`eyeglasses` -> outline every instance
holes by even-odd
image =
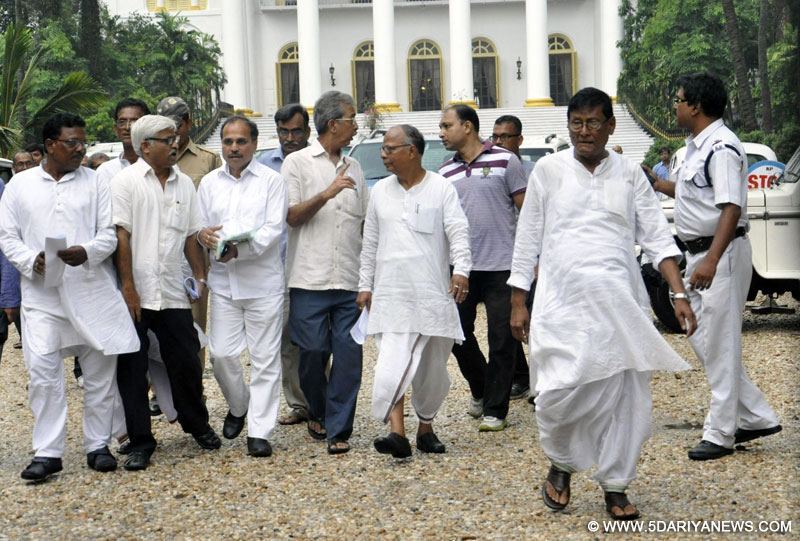
[[[396,145],[394,146],[384,145],[380,147],[381,151],[387,155],[392,154],[393,151],[399,148],[408,147],[412,146],[410,145],[412,144],[405,144],[401,145]]]
[[[61,142],[69,149],[75,149],[80,146],[80,147],[85,148],[89,145],[85,140],[71,139],[55,139]]]
[[[278,128],[278,135],[281,137],[287,137],[291,135],[293,139],[300,139],[306,134],[306,130],[301,128],[295,128],[290,130],[285,128]]]
[[[356,118],[354,115],[353,117],[345,118],[341,118],[335,119],[336,121],[343,122],[349,122],[353,124],[357,123],[356,122]]]
[[[234,139],[230,138],[226,138],[222,140],[222,146],[232,146],[234,143],[239,146],[243,146],[249,144],[251,139],[241,138]]]
[[[177,135],[165,138],[150,137],[145,140],[152,141],[158,141],[164,143],[169,146],[171,146],[175,143],[180,141],[180,136]]]
[[[581,131],[584,126],[591,132],[595,132],[599,130],[608,120],[608,119],[602,121],[595,119],[591,119],[585,122],[574,120],[568,124],[568,127],[571,132],[577,133]]]
[[[684,97],[685,98],[677,97],[677,96],[673,99],[673,103],[677,105],[683,102],[688,102],[688,99]]]
[[[490,137],[491,141],[495,142],[500,141],[504,142],[511,138],[516,137],[518,137],[522,134],[510,134],[504,133],[502,134],[494,134],[490,135]]]
[[[116,126],[122,129],[128,128],[133,126],[136,122],[139,119],[117,119],[115,123]]]

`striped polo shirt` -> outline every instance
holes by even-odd
[[[479,155],[470,163],[465,162],[458,152],[440,167],[439,173],[452,182],[458,193],[462,208],[470,222],[473,271],[508,271],[511,267],[517,219],[514,210],[513,196],[525,192],[527,185],[527,179],[519,159],[512,153],[487,141]]]

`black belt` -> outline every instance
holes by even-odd
[[[710,247],[714,238],[712,235],[707,237],[702,237],[692,240],[683,242],[689,252],[694,255],[707,251]],[[746,229],[743,227],[738,227],[735,232],[734,238],[746,236]]]

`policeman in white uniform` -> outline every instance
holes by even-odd
[[[747,197],[747,161],[745,151],[735,134],[724,125],[722,119],[727,97],[723,84],[717,77],[707,73],[697,73],[680,78],[675,105],[678,126],[691,131],[684,160],[673,175],[674,182],[659,179],[654,185],[655,189],[675,198],[675,223],[678,236],[688,246],[686,275],[689,299],[698,321],[698,330],[690,340],[696,355],[705,368],[712,393],[710,409],[706,418],[701,442],[689,451],[689,458],[696,460],[716,459],[733,453],[733,445],[778,432],[782,427],[760,390],[749,378],[742,364],[741,328],[743,311],[752,273],[752,252],[747,233],[749,226],[746,209]]]

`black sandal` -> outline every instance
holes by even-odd
[[[347,453],[350,449],[349,443],[346,439],[338,437],[328,439],[327,453],[333,455]],[[341,443],[346,444],[346,447],[337,447]]]
[[[604,492],[605,502],[607,511],[612,518],[616,520],[633,520],[640,517],[638,510],[628,499],[625,493],[621,492]],[[634,513],[630,514],[624,514],[626,506],[630,506],[634,508]],[[615,514],[612,510],[615,506],[622,510],[622,514]]]
[[[568,505],[570,497],[570,485],[571,473],[563,471],[551,465],[545,482],[542,486],[542,495],[545,505],[554,510],[562,510]],[[567,500],[564,504],[552,499],[547,493],[546,487],[548,483],[554,488],[560,497],[566,492]]]
[[[309,420],[307,424],[307,430],[310,436],[314,439],[320,441],[324,441],[327,437],[327,433],[324,426],[321,422],[317,421]],[[312,428],[311,423],[316,422],[322,430],[318,431]]]

